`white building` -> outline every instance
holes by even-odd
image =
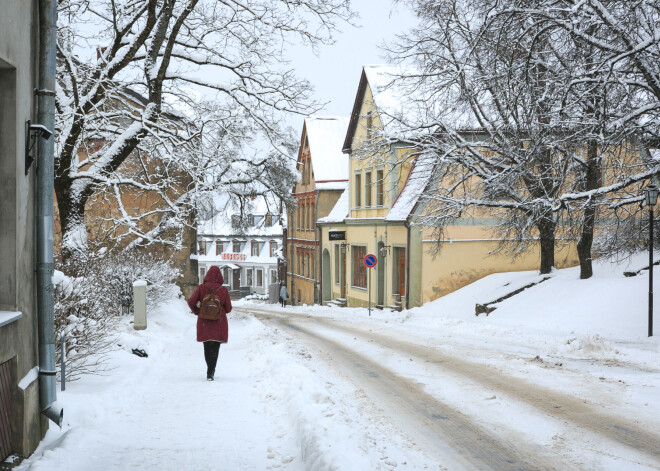
[[[269,284],[279,283],[278,268],[278,259],[281,255],[283,240],[283,231],[281,215],[274,212],[275,206],[266,204],[265,198],[258,197],[253,202],[253,208],[247,216],[247,227],[240,228],[238,222],[239,215],[237,211],[229,209],[200,224],[198,228],[198,266],[200,283],[210,266],[216,265],[221,269],[226,285],[230,291],[241,291],[245,294],[267,294]]]

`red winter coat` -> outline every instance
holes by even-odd
[[[226,315],[233,309],[227,288],[222,285],[224,281],[220,269],[216,266],[212,266],[204,277],[204,282],[195,291],[188,301],[188,305],[194,314],[198,316],[200,308],[197,303],[201,304],[204,296],[212,292],[216,293],[224,307],[224,312],[220,319],[215,321],[197,318],[197,342],[216,341],[224,343],[228,342],[228,325]]]

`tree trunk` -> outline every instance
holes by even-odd
[[[540,246],[540,274],[547,274],[551,272],[555,264],[554,258],[555,250],[555,223],[550,215],[541,219],[537,226],[539,230]]]
[[[67,262],[71,261],[76,254],[85,253],[87,248],[87,235],[84,217],[86,203],[89,197],[87,188],[81,185],[78,189],[76,185],[83,182],[74,182],[67,176],[56,176],[55,181],[55,193],[57,201],[61,231],[61,247],[60,251],[62,266],[66,268]]]
[[[580,238],[577,245],[577,249],[580,265],[580,279],[588,279],[593,275],[592,262],[592,248],[596,209],[596,203],[592,198],[585,204],[584,217]],[[588,144],[587,166],[585,186],[586,191],[596,189],[600,186],[599,177],[599,171],[598,148],[597,142],[591,140]]]

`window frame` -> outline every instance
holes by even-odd
[[[372,207],[372,172],[373,171],[369,170],[365,172],[364,190],[365,188],[365,202],[364,207]]]
[[[250,252],[251,256],[258,257],[260,254],[260,250],[259,243],[260,242],[252,240],[254,241],[251,241],[251,248]],[[255,247],[256,249],[256,255],[255,252]]]
[[[351,280],[351,288],[366,289],[367,287],[367,269],[363,262],[367,252],[367,248],[366,245],[351,245],[351,257],[352,261]]]
[[[376,207],[384,207],[384,170],[380,169],[376,169]]]
[[[362,180],[362,176],[361,172],[356,172],[354,175],[354,193],[355,191],[354,199],[356,208],[361,208],[362,203],[361,192]]]

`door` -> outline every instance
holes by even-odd
[[[332,281],[331,277],[330,256],[328,249],[324,249],[322,256],[322,302],[329,301],[331,297],[331,286]]]
[[[342,245],[341,250],[341,272],[340,295],[341,299],[345,299],[346,295],[346,282],[347,284],[346,277],[346,247]]]
[[[377,298],[376,302],[377,306],[384,306],[385,268],[385,256],[384,243],[379,241],[378,245],[378,249],[377,253],[378,261],[376,269],[377,271]]]
[[[11,436],[10,438],[11,423],[10,419],[11,379],[10,363],[8,360],[7,362],[0,364],[0,462],[4,460],[11,452]]]
[[[406,270],[405,272],[406,264],[406,249],[402,247],[396,247],[394,250],[395,254],[394,265],[394,276],[395,274],[394,286],[395,294],[399,294],[401,297],[405,296],[405,286]]]
[[[238,290],[240,287],[240,269],[233,269],[232,272],[233,278],[231,290]]]

